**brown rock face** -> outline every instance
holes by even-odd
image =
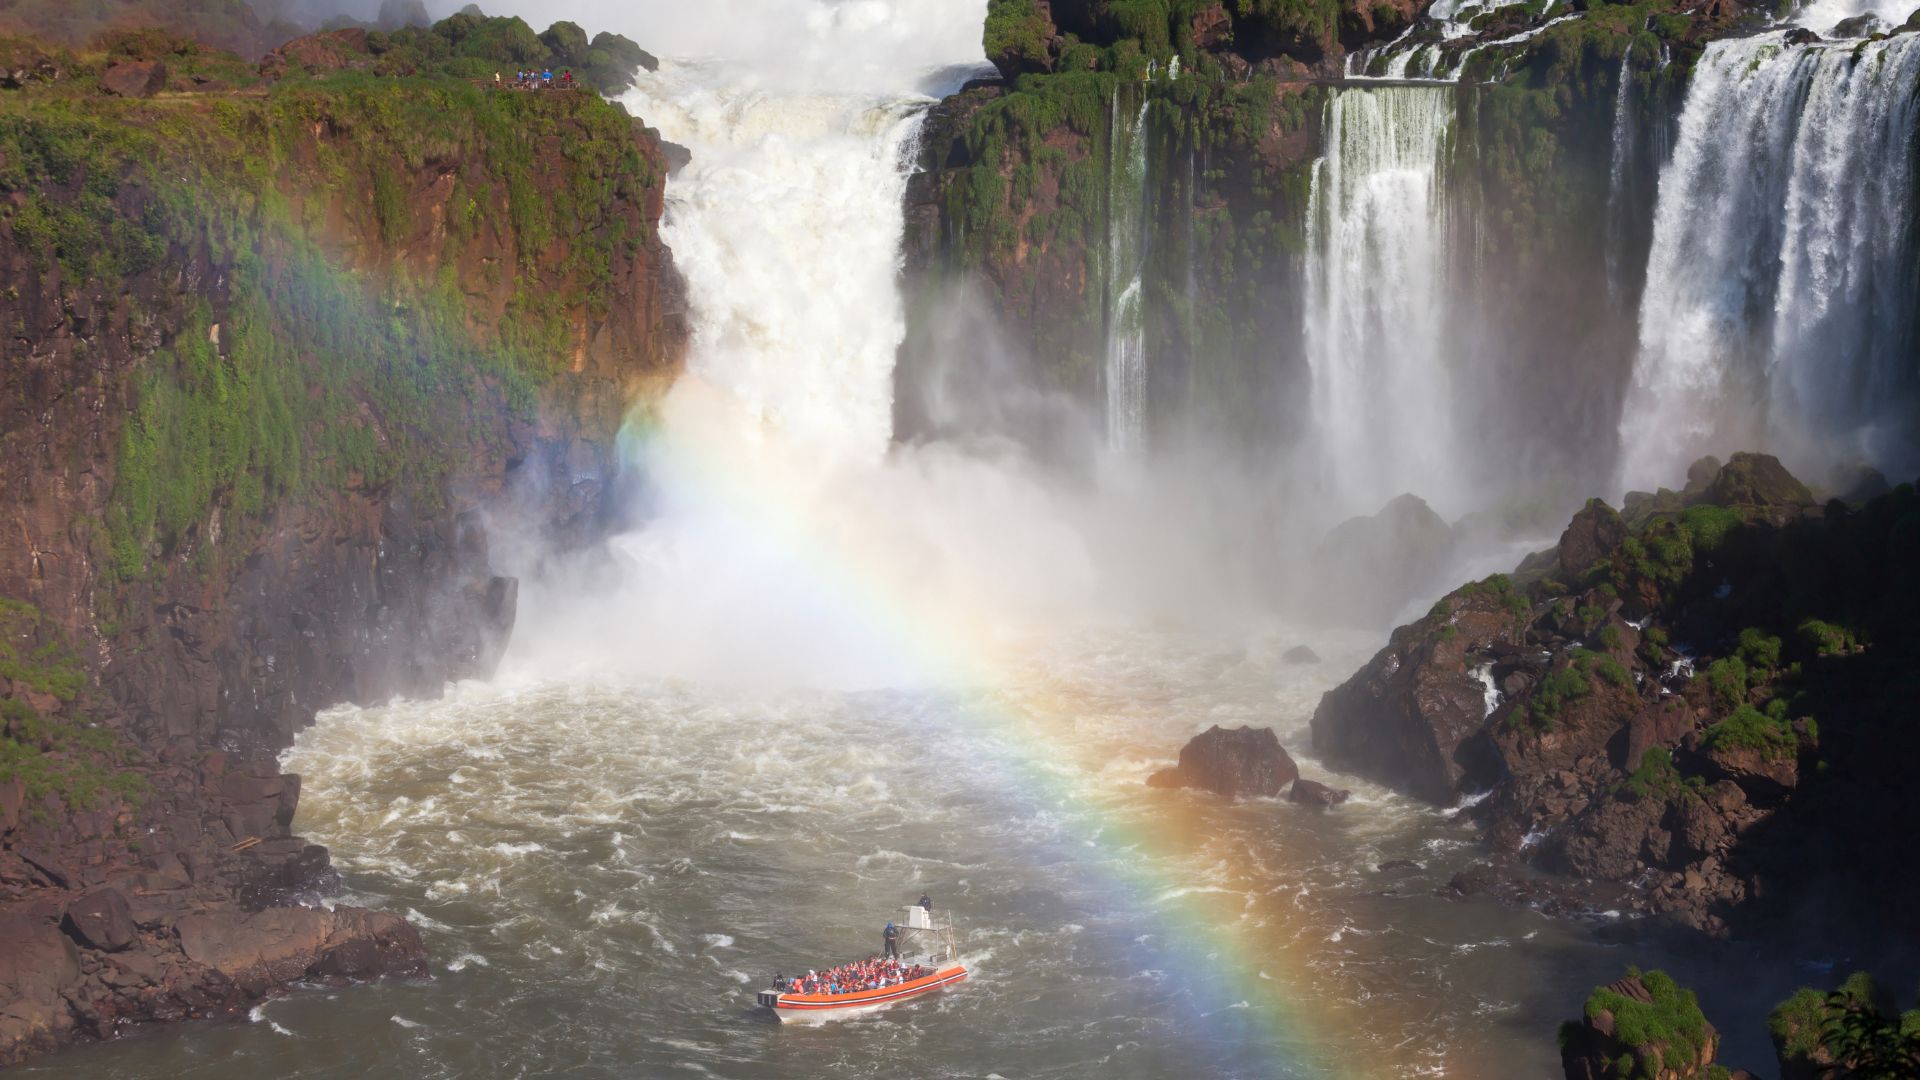
[[[157,60],[120,62],[111,66],[101,75],[101,83],[106,92],[113,95],[132,98],[151,98],[165,88],[168,73],[164,63]]]
[[[1192,15],[1189,22],[1193,42],[1196,48],[1208,51],[1217,51],[1230,46],[1232,41],[1232,19],[1223,4],[1215,3],[1201,8]]]
[[[425,974],[425,951],[417,931],[397,915],[349,907],[327,910],[294,907],[269,909],[253,914],[226,912],[186,916],[176,923],[181,950],[189,960],[214,970],[249,994],[264,994],[269,988],[309,976],[371,977]]]
[[[1708,501],[1724,506],[1777,508],[1800,507],[1815,502],[1811,491],[1787,471],[1777,458],[1765,454],[1736,453],[1718,473],[1707,492]]]
[[[1155,773],[1147,783],[1157,787],[1198,787],[1227,797],[1274,797],[1298,778],[1298,769],[1270,728],[1224,729],[1216,725],[1189,741],[1180,752],[1178,766]]]
[[[315,74],[366,67],[373,60],[368,51],[368,32],[360,28],[346,28],[293,39],[269,52],[260,65],[262,73],[270,78],[280,78],[294,71],[306,71]]]
[[[0,1065],[11,1063],[34,1051],[51,1049],[62,1041],[73,1023],[61,992],[79,977],[79,959],[73,943],[47,920],[26,915],[0,916],[0,978]]]
[[[1322,608],[1349,625],[1380,625],[1414,598],[1425,599],[1445,589],[1439,578],[1452,557],[1455,540],[1450,525],[1416,495],[1404,494],[1393,499],[1374,516],[1352,518],[1331,529],[1314,553],[1315,569],[1323,586]]]
[[[1593,499],[1575,517],[1562,535],[1558,547],[1559,564],[1569,584],[1577,585],[1592,567],[1613,552],[1628,535],[1626,525],[1618,514],[1602,500]]]
[[[624,234],[604,269],[604,309],[585,300],[552,314],[567,339],[525,408],[506,408],[487,378],[423,407],[471,442],[450,449],[445,477],[371,480],[357,474],[271,498],[248,519],[218,490],[168,558],[149,545],[147,573],[111,575],[97,530],[75,525],[109,517],[129,420],[154,373],[188,345],[231,351],[244,338],[237,279],[304,280],[285,249],[294,241],[374,302],[407,296],[407,281],[445,280],[464,326],[491,348],[518,297],[516,279],[535,273],[569,297],[570,237],[521,238],[503,211],[460,246],[449,240],[456,193],[494,180],[486,160],[438,158],[395,172],[405,228],[382,230],[365,186],[318,183],[326,163],[359,160],[353,131],[319,122],[288,134],[286,173],[273,193],[303,208],[260,235],[247,270],[200,233],[169,231],[159,263],[111,283],[72,280],[57,259],[33,260],[0,222],[0,314],[15,342],[0,379],[0,515],[10,535],[0,552],[1,614],[29,610],[24,646],[69,654],[84,686],[73,700],[0,677],[0,700],[33,708],[49,724],[87,724],[116,744],[108,771],[139,783],[137,801],[103,789],[97,806],[73,806],[0,781],[0,1065],[134,1024],[227,1014],[291,978],[360,978],[419,970],[420,938],[392,914],[302,907],[337,882],[324,850],[292,834],[301,778],[280,773],[275,755],[322,706],[439,692],[448,680],[489,672],[514,626],[518,585],[495,568],[488,528],[509,527],[566,551],[604,535],[621,460],[614,445],[629,405],[675,373],[686,336],[680,283],[659,234],[666,161],[638,123],[572,111],[606,106],[584,94],[543,97],[550,159],[535,181],[559,189],[575,181],[569,139],[631,133],[648,167],[639,181],[582,204],[585,234]],[[155,205],[149,177],[136,162],[119,181],[116,211],[137,222]],[[378,454],[399,442],[370,407],[361,415]],[[114,76],[129,79],[164,80],[151,65]],[[274,363],[301,364],[307,357],[261,350]],[[143,108],[98,100],[103,115]],[[239,94],[219,104],[245,110],[254,99]],[[71,191],[35,191],[57,207]]]
[[[134,941],[137,931],[126,897],[118,889],[105,888],[85,895],[67,905],[63,927],[84,945],[103,952],[117,952],[126,948]]]
[[[1493,766],[1492,748],[1478,737],[1487,719],[1486,689],[1468,665],[1468,650],[1487,649],[1510,632],[1514,617],[1497,597],[1456,596],[1447,612],[1397,630],[1386,648],[1344,684],[1325,694],[1312,719],[1313,746],[1332,766],[1365,775],[1438,805],[1452,805],[1469,786],[1489,782],[1483,775]]]

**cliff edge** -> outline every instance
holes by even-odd
[[[395,915],[306,906],[334,883],[326,852],[290,833],[301,785],[275,759],[319,707],[438,692],[448,680],[490,672],[512,631],[518,585],[489,559],[489,535],[504,527],[576,546],[605,528],[619,467],[614,438],[629,408],[672,378],[685,342],[681,287],[658,231],[667,167],[658,140],[618,106],[587,90],[497,90],[451,61],[479,29],[510,35],[519,20],[468,22],[389,36],[343,31],[260,70],[188,41],[142,32],[79,54],[9,38],[0,104],[0,523],[0,946],[0,1064],[129,1023],[224,1014],[290,981],[425,972],[419,935]]]

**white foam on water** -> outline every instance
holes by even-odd
[[[1701,453],[1765,449],[1803,473],[1862,459],[1901,476],[1920,463],[1920,425],[1915,422],[1905,341],[1915,316],[1898,298],[1907,280],[1903,253],[1915,222],[1911,173],[1920,110],[1911,89],[1920,78],[1920,39],[1908,34],[1865,44],[1788,46],[1779,32],[1711,43],[1695,67],[1672,158],[1661,174],[1639,331],[1639,348],[1621,424],[1621,488],[1669,485]]]

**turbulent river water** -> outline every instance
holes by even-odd
[[[836,692],[740,696],[670,682],[460,685],[443,700],[328,712],[288,759],[307,782],[298,828],[333,848],[355,901],[407,912],[423,929],[434,960],[431,980],[296,991],[232,1025],[166,1031],[68,1053],[24,1074],[123,1077],[360,1076],[781,1077],[1550,1076],[1558,1068],[1552,1030],[1589,988],[1633,962],[1665,964],[1703,987],[1709,1011],[1749,977],[1763,993],[1803,975],[1724,955],[1710,961],[1608,946],[1592,926],[1435,894],[1475,853],[1467,824],[1362,784],[1338,813],[1148,789],[1142,780],[1199,726],[1273,723],[1312,776],[1304,722],[1319,694],[1372,647],[1366,635],[1317,638],[1325,665],[1287,665],[1280,656],[1300,638],[1277,628],[1218,638],[1165,627],[1133,633],[1085,632],[1058,641],[997,689],[972,693]],[[753,993],[772,974],[877,951],[881,923],[925,889],[958,919],[977,976],[959,989],[875,1016],[814,1026],[780,1026],[754,1011]],[[1765,1035],[1734,1029],[1733,1051],[1758,1060]],[[1397,858],[1422,868],[1378,871]]]

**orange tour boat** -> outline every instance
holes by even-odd
[[[970,974],[957,955],[955,931],[951,921],[937,921],[932,911],[919,905],[906,908],[906,922],[896,925],[901,946],[899,957],[871,958],[790,979],[782,979],[756,996],[759,1004],[780,1020],[837,1018],[870,1012],[962,981]]]

